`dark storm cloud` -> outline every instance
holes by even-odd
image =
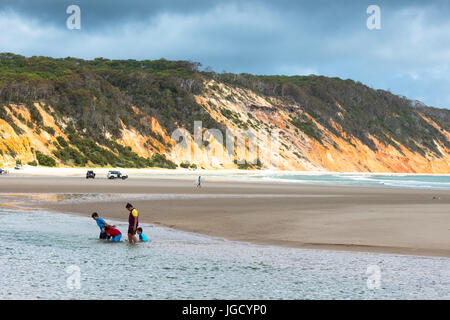
[[[139,0],[123,0],[119,1],[109,0],[41,0],[37,1],[25,0],[2,0],[2,4],[3,8],[8,8],[26,16],[36,18],[51,24],[60,25],[64,25],[66,18],[66,8],[70,5],[77,5],[83,10],[83,21],[86,27],[93,30],[106,26],[104,25],[126,23],[132,21],[136,22],[149,19],[165,12],[169,12],[189,14],[200,11],[204,11],[214,6],[217,1],[211,0],[198,0],[194,1],[172,0],[151,0],[147,1]]]
[[[308,74],[312,73],[355,79],[377,88],[391,89],[396,93],[423,100],[427,103],[445,107],[450,107],[450,95],[447,89],[450,85],[450,21],[450,2],[445,0],[425,1],[412,0],[404,1],[351,0],[331,1],[322,0],[314,1],[266,1],[208,0],[193,1],[171,0],[129,1],[85,0],[44,0],[38,1],[0,0],[0,51],[8,51],[29,56],[34,55],[47,55],[57,57],[74,56],[84,58],[104,57],[113,58],[153,59],[163,57],[170,59],[191,59],[213,67],[216,71],[247,72],[259,74]],[[381,7],[382,30],[371,31],[366,28],[366,7],[375,3]],[[66,8],[72,4],[80,5],[82,17],[82,30],[66,29]]]
[[[297,15],[321,26],[320,28],[326,31],[332,26],[342,28],[350,24],[356,23],[356,19],[348,19],[348,17],[355,16],[355,12],[359,13],[373,3],[387,8],[394,9],[414,5],[426,5],[427,2],[416,0],[387,0],[383,1],[347,0],[336,1],[332,0],[249,0],[245,1],[239,0],[194,0],[190,1],[184,0],[36,0],[1,0],[0,6],[3,10],[8,8],[18,13],[41,20],[47,23],[60,24],[66,20],[65,11],[68,6],[74,4],[78,5],[82,8],[85,25],[90,29],[95,29],[113,23],[137,22],[150,19],[163,13],[179,13],[185,15],[206,12],[217,6],[224,5],[262,6],[278,12],[283,12]],[[436,6],[446,9],[450,7],[448,1],[444,0],[433,1]],[[324,20],[328,21],[326,26],[322,26]]]

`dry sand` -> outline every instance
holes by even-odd
[[[65,178],[57,177],[6,177],[0,177],[0,193],[122,193],[155,194],[187,194],[206,195],[201,199],[157,200],[132,200],[133,204],[139,209],[140,222],[149,223],[239,241],[292,247],[408,254],[443,256],[450,257],[450,191],[375,187],[348,187],[297,185],[263,182],[259,183],[224,181],[209,181],[200,189],[195,188],[192,179],[177,179],[148,178],[109,181],[105,179],[88,180],[78,177]],[[41,207],[59,212],[80,214],[88,217],[95,210],[105,219],[127,220],[128,214],[124,207],[126,202],[120,201],[75,203],[42,203]],[[207,198],[215,194],[243,195],[247,198]],[[146,232],[151,237],[151,229]]]

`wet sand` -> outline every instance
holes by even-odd
[[[307,248],[441,256],[450,257],[450,190],[441,190],[373,187],[356,187],[305,185],[295,185],[263,182],[207,181],[202,188],[195,188],[191,178],[169,179],[155,178],[129,179],[124,181],[103,179],[89,180],[78,177],[65,178],[59,177],[0,177],[0,193],[98,193],[196,195],[195,199],[137,200],[130,201],[139,209],[140,222],[149,223],[233,240],[261,244],[303,248]],[[127,221],[128,214],[124,207],[126,201],[117,199],[99,202],[63,203],[43,202],[38,205],[45,209],[88,216],[96,210],[103,218]],[[151,238],[151,229],[145,233]],[[235,195],[228,199],[226,195]]]

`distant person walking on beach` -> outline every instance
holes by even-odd
[[[114,227],[116,226],[112,226],[106,223],[105,220],[100,217],[99,216],[97,212],[95,212],[91,215],[94,220],[95,220],[97,224],[100,229],[100,232],[99,239],[107,239],[107,235],[103,230],[102,228],[106,226],[109,227]]]
[[[135,245],[137,242],[136,233],[138,225],[138,211],[129,203],[127,203],[126,208],[129,212],[129,222],[128,235],[128,239],[130,244],[134,243]]]
[[[201,176],[198,177],[197,187],[201,187]]]

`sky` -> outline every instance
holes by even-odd
[[[315,74],[359,81],[375,89],[383,89],[437,107],[450,109],[450,0],[419,1],[415,0],[314,0],[307,1],[297,0],[125,0],[0,0],[0,52],[10,52],[27,56],[74,57],[88,59],[99,57],[114,59],[151,59],[188,60],[195,61],[218,72],[265,74],[304,75]],[[66,24],[74,12],[66,13],[70,4],[80,7],[80,29],[69,29]],[[367,20],[372,21],[373,11],[367,12],[369,5],[378,5],[380,29],[368,29]]]

